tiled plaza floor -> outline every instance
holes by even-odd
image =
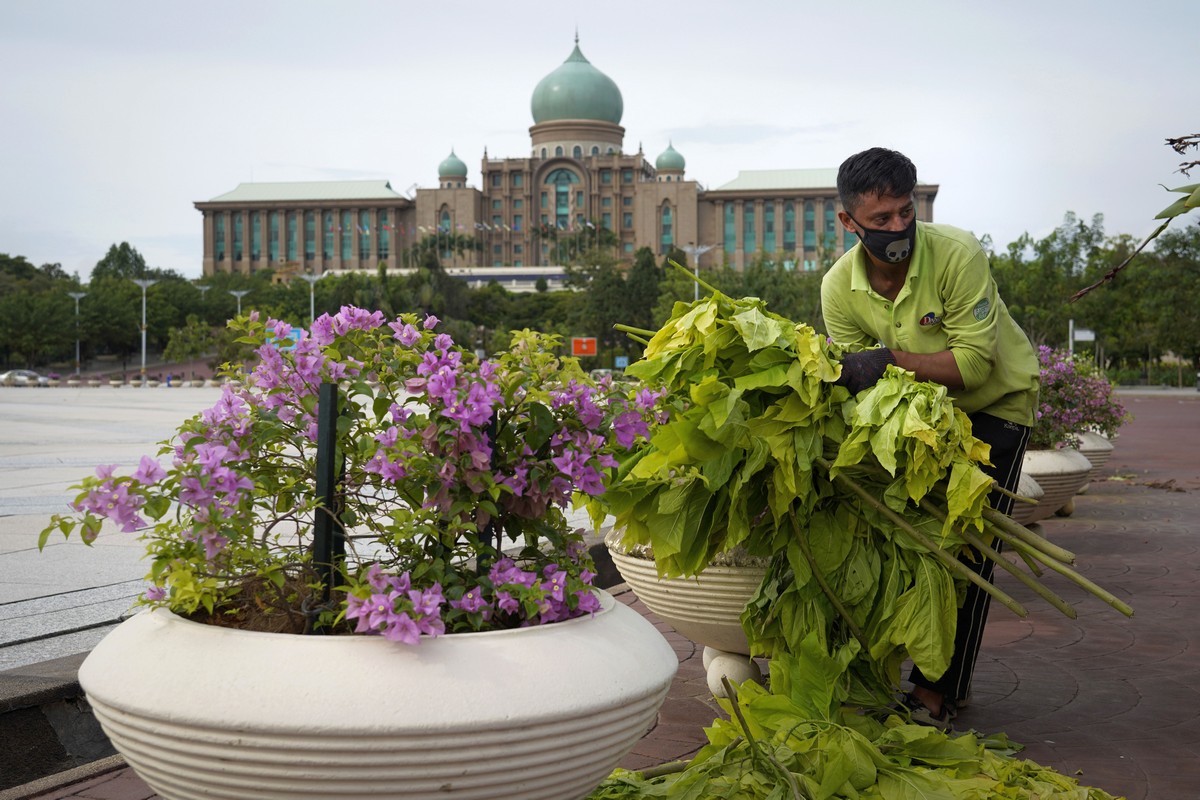
[[[1136,615],[1129,620],[1060,578],[1045,581],[1078,609],[1079,619],[1071,621],[1026,593],[1003,572],[997,582],[1031,610],[1023,620],[995,604],[977,668],[972,706],[959,715],[957,728],[1004,733],[1027,746],[1025,756],[1130,800],[1192,800],[1200,795],[1200,568],[1200,393],[1128,396],[1135,419],[1122,432],[1111,460],[1085,494],[1077,497],[1073,516],[1044,521],[1047,536],[1078,555],[1078,569],[1135,607]],[[655,726],[625,759],[624,767],[640,768],[691,756],[703,743],[703,728],[717,713],[706,687],[700,649],[648,613],[633,595],[619,586],[614,593],[657,623],[679,656],[681,667]],[[105,773],[81,778],[53,790],[19,796],[50,800],[149,800],[158,797],[127,768],[119,766]]]

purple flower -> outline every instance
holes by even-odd
[[[394,338],[406,347],[412,347],[416,342],[420,341],[421,335],[419,331],[410,323],[403,323],[399,320],[388,324],[395,331]]]

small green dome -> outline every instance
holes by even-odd
[[[466,178],[468,173],[467,165],[460,159],[456,155],[452,148],[451,154],[439,165],[438,170],[439,178]]]
[[[672,144],[669,143],[668,148],[657,157],[655,164],[657,170],[671,170],[684,171],[686,162],[683,156],[674,149]]]
[[[619,89],[613,80],[590,64],[581,52],[576,39],[575,48],[566,61],[540,81],[533,92],[531,103],[532,114],[535,124],[554,120],[577,119],[596,120],[619,124],[623,113],[623,100]]]

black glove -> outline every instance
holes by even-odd
[[[883,375],[888,365],[897,363],[893,354],[888,348],[879,348],[860,352],[846,354],[841,361],[842,371],[840,376],[834,384],[844,386],[854,395],[865,389],[875,385]]]

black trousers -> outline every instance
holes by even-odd
[[[952,702],[960,701],[968,696],[992,596],[973,583],[969,583],[962,606],[958,610],[956,635],[952,657],[945,674],[935,681],[928,680],[915,665],[909,677],[913,684],[938,692]],[[981,413],[970,415],[974,435],[991,446],[991,466],[982,469],[1009,492],[1016,491],[1031,428]],[[990,583],[995,565],[993,561],[973,550],[974,561],[961,557],[960,562]],[[1001,513],[1010,514],[1014,500],[997,490],[989,495],[989,504]],[[997,541],[992,544],[998,552],[1001,548],[1001,543]]]

